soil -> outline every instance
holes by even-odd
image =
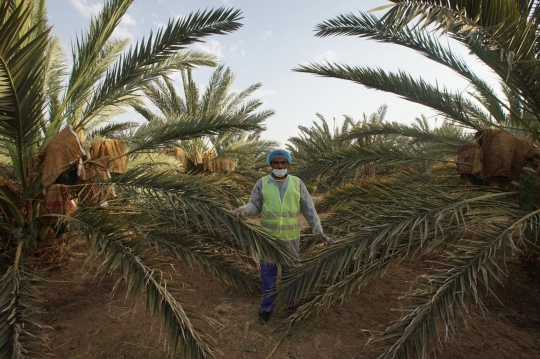
[[[394,267],[381,277],[328,311],[312,317],[287,330],[280,325],[289,313],[276,309],[267,324],[262,325],[257,322],[259,295],[244,296],[216,279],[176,263],[176,284],[183,288],[182,300],[193,305],[207,320],[199,325],[214,341],[214,347],[223,352],[218,357],[229,358],[375,358],[383,352],[371,345],[366,345],[371,332],[382,330],[392,321],[399,317],[399,312],[391,309],[399,308],[401,297],[414,287],[416,278],[429,271],[428,262],[411,262]],[[86,254],[83,248],[75,248],[70,253],[69,259],[50,274],[54,281],[46,283],[43,289],[45,300],[42,321],[54,328],[47,331],[50,347],[47,353],[57,358],[169,358],[165,334],[158,320],[146,315],[144,303],[128,306],[122,286],[113,294],[114,279],[108,275],[96,276],[94,267],[84,264]],[[487,312],[476,308],[463,324],[457,336],[441,343],[434,356],[445,359],[456,358],[540,358],[540,286],[537,280],[528,275],[518,257],[509,261],[510,276],[494,290],[498,300],[492,295],[486,299]]]

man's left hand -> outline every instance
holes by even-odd
[[[324,243],[325,246],[328,247],[333,244],[333,239],[321,233],[320,233],[317,235],[319,240]]]

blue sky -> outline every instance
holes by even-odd
[[[133,43],[167,23],[170,18],[175,18],[197,11],[225,6],[241,10],[243,27],[234,33],[207,38],[206,43],[194,45],[193,49],[204,49],[217,55],[220,61],[231,69],[236,76],[233,90],[239,91],[259,81],[263,85],[254,96],[264,101],[263,109],[273,109],[277,113],[266,121],[267,130],[262,137],[284,144],[288,138],[298,134],[298,126],[311,126],[318,112],[332,123],[332,119],[336,118],[336,123],[342,123],[344,114],[360,120],[363,114],[370,114],[383,104],[389,105],[386,119],[390,121],[410,122],[419,115],[433,116],[433,112],[425,107],[400,99],[395,95],[367,89],[360,85],[341,80],[324,78],[291,71],[300,64],[329,60],[353,65],[377,67],[392,71],[404,70],[416,77],[421,76],[431,82],[462,90],[466,88],[466,83],[451,72],[406,48],[352,37],[315,38],[313,30],[318,23],[341,14],[368,10],[390,3],[384,0],[364,0],[360,1],[340,0],[283,0],[265,1],[243,0],[135,0],[116,32],[115,36],[132,38]],[[104,0],[48,0],[48,16],[53,28],[53,35],[60,36],[69,56],[74,35],[87,28],[92,13],[98,12]],[[193,75],[202,88],[206,85],[212,69],[197,69]],[[471,59],[473,67],[489,78],[494,77]],[[461,56],[468,57],[463,50]]]

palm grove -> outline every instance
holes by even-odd
[[[227,34],[240,28],[241,12],[231,9],[206,10],[175,21],[133,45],[110,36],[133,1],[110,0],[73,44],[73,66],[69,71],[58,39],[50,36],[44,1],[11,0],[2,2],[0,13],[1,211],[0,356],[17,358],[39,356],[43,325],[35,320],[39,301],[39,257],[36,252],[62,238],[85,242],[98,271],[115,274],[133,300],[143,297],[149,312],[160,317],[168,330],[170,343],[186,357],[213,357],[217,353],[197,327],[198,315],[183,309],[174,285],[163,280],[159,251],[165,251],[248,294],[260,292],[255,270],[260,257],[282,264],[292,261],[287,251],[257,226],[230,218],[227,207],[245,199],[244,178],[256,178],[265,154],[276,144],[259,139],[271,111],[258,111],[261,101],[247,99],[260,83],[234,95],[228,92],[233,77],[229,69],[219,66],[201,97],[190,75],[194,66],[217,66],[215,59],[206,53],[188,50],[187,46],[206,37]],[[369,13],[339,15],[318,25],[316,36],[348,35],[405,46],[447,67],[469,82],[468,93],[455,93],[400,72],[331,63],[301,65],[295,71],[352,81],[370,88],[389,92],[435,109],[445,124],[433,128],[424,117],[411,125],[384,122],[384,109],[360,122],[347,118],[340,131],[330,131],[326,119],[290,139],[289,149],[302,165],[297,171],[302,180],[326,191],[321,209],[333,212],[325,224],[339,239],[333,247],[322,248],[306,243],[306,252],[294,268],[292,277],[277,287],[278,297],[286,304],[293,296],[303,303],[289,318],[290,326],[332,305],[397,263],[437,252],[440,264],[426,280],[424,288],[412,294],[402,317],[373,339],[385,348],[382,358],[417,358],[430,356],[438,338],[454,333],[460,320],[505,273],[508,254],[516,249],[534,251],[538,226],[536,155],[540,101],[537,85],[538,23],[540,15],[536,0],[394,1],[382,17]],[[82,143],[122,142],[127,168],[89,183],[66,185],[67,191],[79,204],[68,216],[45,210],[44,168],[52,143],[64,132]],[[490,150],[481,146],[491,137],[503,138],[512,144],[532,146],[520,159],[520,169],[495,180],[477,167],[464,173],[470,181],[461,180],[456,168],[458,150],[471,147],[487,164]],[[185,169],[163,153],[174,147],[191,154],[196,150],[232,160],[237,166],[234,171],[207,173]],[[493,89],[438,39],[443,35],[458,41],[499,76],[500,88]],[[109,122],[125,108],[132,108],[147,118],[144,124]],[[107,201],[82,201],[79,194],[91,187],[105,194]],[[174,71],[181,71],[184,94],[180,95],[167,77]],[[120,158],[110,158],[106,167]],[[145,97],[155,106],[149,109]]]

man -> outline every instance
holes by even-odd
[[[258,180],[254,187],[248,204],[231,211],[232,215],[238,218],[247,215],[253,215],[262,214],[261,226],[267,229],[288,245],[293,253],[298,257],[299,251],[300,229],[299,212],[303,214],[315,234],[328,246],[332,244],[332,239],[323,234],[323,230],[312,199],[303,182],[297,177],[288,174],[288,167],[292,160],[291,154],[284,150],[278,149],[271,152],[266,158],[272,169],[272,173]],[[262,294],[263,296],[258,317],[260,323],[266,323],[274,306],[275,296],[268,296],[276,282],[278,269],[275,263],[261,263]],[[286,276],[288,268],[282,268],[282,276]]]

